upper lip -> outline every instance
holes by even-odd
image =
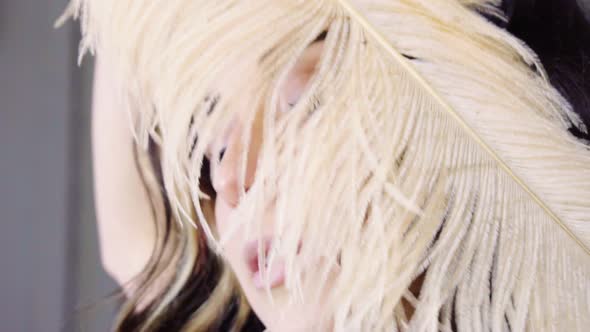
[[[260,264],[259,263],[259,258],[263,257],[264,259],[268,259],[268,255],[273,243],[273,238],[269,236],[262,238],[258,240],[254,240],[248,243],[245,248],[245,260],[248,267],[249,271],[253,274],[259,271]],[[301,250],[302,244],[303,243],[299,242],[297,250],[297,255]],[[259,250],[262,253],[259,257]]]
[[[245,256],[246,261],[249,271],[253,274],[259,271],[259,251],[261,251],[263,257],[267,257],[270,249],[272,245],[272,237],[266,237],[260,240],[255,240],[250,242],[246,245],[245,252]]]

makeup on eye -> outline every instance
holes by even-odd
[[[208,115],[209,115],[214,111],[218,104],[220,99],[220,95],[218,94],[216,94],[212,96],[210,95],[206,96],[204,100],[207,105],[208,103],[207,114]]]

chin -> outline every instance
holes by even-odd
[[[321,309],[313,306],[315,310],[311,310],[310,306],[299,305],[293,306],[283,306],[275,301],[275,305],[269,305],[259,306],[251,305],[254,311],[265,325],[268,331],[275,332],[292,332],[315,331],[331,331],[325,325],[322,329],[320,322],[321,314]]]
[[[332,323],[322,323],[324,317],[326,317],[325,310],[325,305],[319,301],[317,296],[310,296],[302,295],[307,301],[300,301],[292,300],[293,296],[284,286],[274,287],[268,292],[263,289],[257,289],[251,281],[246,280],[242,281],[243,277],[238,276],[241,286],[252,309],[267,328],[267,331],[276,332],[328,331],[332,330],[328,325]]]

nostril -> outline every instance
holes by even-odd
[[[222,161],[227,149],[225,146],[224,149],[223,147],[219,153],[219,162],[221,162]]]

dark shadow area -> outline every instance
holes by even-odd
[[[539,56],[548,74],[552,84],[570,101],[574,109],[582,118],[586,125],[590,127],[590,26],[589,15],[581,9],[590,9],[587,0],[509,0],[505,2],[511,9],[510,19],[507,29],[516,36],[526,42]],[[583,133],[573,128],[572,133],[581,138],[590,139],[589,135]],[[580,5],[586,1],[586,6]]]

